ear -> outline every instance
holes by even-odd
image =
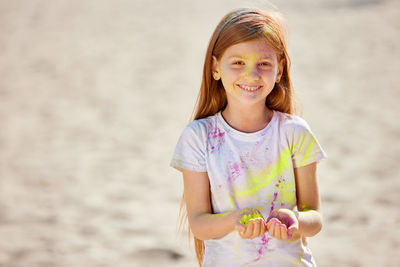
[[[219,80],[220,78],[219,64],[217,59],[213,54],[212,59],[212,74],[215,80]]]
[[[276,82],[279,82],[283,73],[283,71],[285,64],[286,60],[285,62],[285,58],[283,58],[279,61],[278,68],[278,72],[276,78]]]

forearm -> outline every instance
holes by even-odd
[[[307,211],[302,211],[298,212],[297,216],[299,223],[299,228],[298,232],[301,236],[310,237],[316,235],[321,230],[322,226],[322,215],[319,211],[313,210],[309,210]]]
[[[189,220],[190,226],[193,233],[195,237],[202,240],[215,239],[220,238],[226,235],[234,230],[235,225],[235,221],[239,211],[233,211],[224,213],[216,214],[205,213],[195,216]]]

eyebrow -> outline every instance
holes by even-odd
[[[229,59],[232,58],[248,58],[246,56],[238,55],[233,55],[229,57]],[[263,55],[265,56],[261,59],[272,59],[270,60],[274,59],[270,56],[267,56]]]

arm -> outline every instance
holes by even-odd
[[[196,172],[182,169],[184,180],[184,195],[189,223],[191,229],[195,237],[201,240],[214,239],[220,238],[235,230],[239,231],[239,235],[243,238],[247,238],[251,239],[263,236],[266,230],[266,224],[259,211],[253,208],[246,208],[238,210],[217,214],[213,214],[210,201],[210,186],[207,172]],[[245,215],[251,215],[252,219],[247,222],[246,226],[241,223],[241,218]]]
[[[207,172],[198,172],[182,169],[184,181],[184,195],[189,223],[191,229],[195,237],[202,240],[221,238],[235,229],[235,221],[240,211],[235,211],[218,214],[212,214],[210,198],[210,186]]]
[[[308,236],[308,237],[316,235],[321,230],[322,226],[322,221],[321,204],[318,186],[316,170],[317,168],[317,164],[315,161],[314,163],[301,167],[294,169],[296,184],[297,206],[299,212],[297,217],[299,222],[299,228],[298,233],[303,236]]]
[[[316,174],[316,161],[314,163],[294,169],[296,184],[297,206],[298,212],[287,209],[278,209],[271,212],[267,224],[267,228],[270,235],[281,240],[295,240],[301,237],[308,237],[316,235],[322,229],[322,216],[320,206],[321,207]]]

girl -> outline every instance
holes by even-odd
[[[184,190],[181,206],[185,205],[190,228],[194,235],[197,258],[201,266],[316,266],[305,239],[318,233],[322,226],[322,218],[316,171],[317,162],[327,157],[305,121],[294,114],[294,93],[289,75],[290,63],[282,27],[276,17],[254,9],[238,9],[228,14],[221,20],[212,36],[206,54],[201,87],[193,121],[183,131],[176,146],[170,166],[183,172]]]

